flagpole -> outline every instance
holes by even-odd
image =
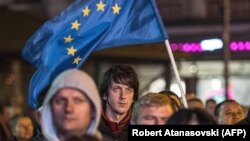
[[[223,15],[223,35],[224,49],[224,53],[223,57],[224,61],[224,72],[225,88],[225,95],[226,99],[230,98],[229,95],[229,79],[230,73],[229,69],[230,59],[230,0],[224,0],[223,3],[224,8]]]
[[[177,82],[179,86],[181,93],[182,97],[181,95],[182,101],[184,108],[188,108],[188,107],[185,95],[184,90],[181,84],[179,73],[178,73],[175,61],[173,55],[170,45],[168,40],[165,40],[165,45],[169,55],[173,69],[177,80]]]

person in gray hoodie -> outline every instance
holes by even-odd
[[[41,126],[42,132],[45,138],[49,141],[64,141],[72,136],[81,136],[85,134],[98,137],[100,140],[101,134],[96,130],[99,125],[101,114],[101,102],[99,94],[95,83],[91,77],[86,73],[80,70],[74,69],[70,69],[63,72],[57,76],[53,82],[46,95],[44,100],[41,112]]]

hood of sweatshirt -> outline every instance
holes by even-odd
[[[66,87],[69,88],[74,88],[79,90],[83,92],[89,99],[94,107],[93,111],[95,116],[92,119],[87,130],[86,134],[93,135],[97,134],[97,129],[100,121],[101,113],[101,103],[100,96],[97,89],[96,85],[93,79],[86,73],[80,70],[74,69],[70,69],[65,71],[58,75],[52,83],[52,84],[47,93],[44,100],[41,112],[41,123],[42,131],[45,137],[50,141],[59,141],[56,129],[53,124],[53,119],[51,111],[50,101],[57,91],[61,89]]]

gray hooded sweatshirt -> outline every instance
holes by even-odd
[[[97,129],[99,125],[101,114],[101,102],[99,94],[95,83],[91,77],[86,73],[80,70],[74,69],[70,69],[63,72],[56,77],[46,95],[43,103],[43,107],[41,111],[41,124],[42,132],[46,139],[50,141],[59,141],[57,134],[56,128],[54,127],[50,104],[50,101],[59,89],[67,87],[68,88],[75,88],[85,93],[86,95],[90,100],[94,106],[95,117],[92,120],[89,127],[88,128],[86,134],[90,135],[94,135],[96,136],[98,134]],[[86,113],[81,113],[84,114]]]

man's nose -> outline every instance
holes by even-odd
[[[74,104],[73,101],[69,101],[71,100],[67,101],[66,108],[67,113],[68,112],[72,112],[74,108]]]
[[[126,90],[122,89],[120,93],[120,98],[123,99],[124,99],[126,94]]]

